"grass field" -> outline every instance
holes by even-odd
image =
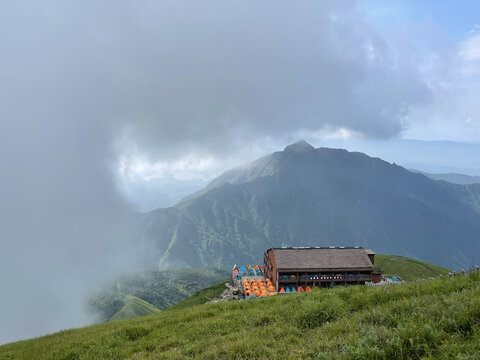
[[[413,282],[403,285],[379,287],[356,286],[277,296],[249,301],[236,301],[194,306],[188,308],[166,311],[138,318],[64,331],[44,337],[0,346],[0,359],[177,359],[189,358],[208,359],[416,359],[480,359],[480,276],[475,274],[467,276],[447,277],[434,280]]]
[[[375,267],[379,267],[383,269],[385,275],[397,275],[406,281],[411,281],[433,277],[436,277],[440,275],[446,275],[451,272],[451,270],[435,265],[421,261],[399,256],[391,255],[375,255]]]

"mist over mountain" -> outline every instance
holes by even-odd
[[[173,207],[155,210],[144,215],[141,249],[145,263],[152,267],[163,269],[172,268],[214,266],[225,268],[237,263],[249,263],[260,262],[266,249],[273,246],[302,246],[357,245],[371,248],[380,253],[391,253],[409,256],[452,268],[459,268],[480,262],[480,184],[464,185],[435,181],[421,174],[414,173],[404,168],[364,154],[339,149],[315,148],[302,141],[288,146],[282,151],[265,156],[245,166],[235,168],[214,179],[203,191]]]
[[[135,211],[146,212],[157,208],[173,206],[179,202],[187,195],[204,187],[206,182],[200,179],[184,180],[177,180],[173,178],[154,179],[146,180],[142,179],[126,183],[122,183],[118,186],[121,192],[132,205]]]

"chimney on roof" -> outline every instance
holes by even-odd
[[[374,264],[374,257],[376,253],[370,249],[366,249],[365,251],[367,254],[372,264],[373,266]]]

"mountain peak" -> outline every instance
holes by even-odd
[[[296,142],[285,147],[284,151],[301,152],[310,150],[314,150],[314,147],[310,144],[304,140],[303,139]]]

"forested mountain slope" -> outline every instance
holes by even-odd
[[[156,210],[145,214],[140,246],[146,264],[159,269],[212,266],[226,269],[236,263],[257,263],[262,261],[264,251],[270,247],[280,247],[283,243],[291,246],[308,246],[355,245],[371,248],[380,253],[392,253],[419,259],[454,269],[480,263],[480,184],[460,185],[433,180],[421,174],[416,174],[401,167],[367,155],[338,149],[322,148],[315,149],[306,142],[302,141],[288,146],[284,150],[266,156],[245,166],[228,171],[213,181],[201,192],[174,207]]]

